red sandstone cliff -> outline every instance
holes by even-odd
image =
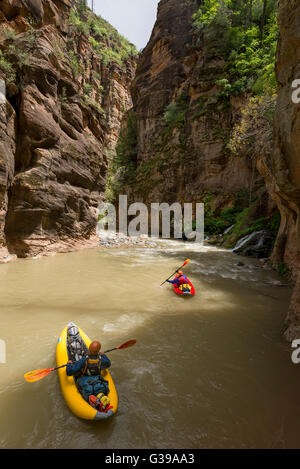
[[[88,240],[95,230],[97,206],[104,196],[107,156],[117,142],[122,116],[131,104],[130,85],[134,76],[136,59],[130,52],[130,45],[124,42],[110,26],[104,22],[98,24],[96,17],[78,0],[2,0],[0,8],[0,77],[7,82],[7,101],[1,107],[0,124],[0,251],[4,257],[8,252],[23,256],[35,255],[41,252],[56,250],[62,245]]]

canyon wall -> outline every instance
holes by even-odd
[[[276,67],[277,79],[279,87],[277,106],[275,118],[275,138],[273,158],[266,171],[266,181],[271,194],[278,206],[281,213],[282,221],[279,233],[273,254],[273,258],[275,262],[282,259],[289,268],[296,283],[289,312],[287,318],[287,328],[285,335],[288,340],[300,337],[300,105],[292,102],[293,81],[300,78],[300,3],[296,0],[280,0],[278,18],[280,33],[277,55]]]
[[[216,85],[216,80],[224,78],[225,61],[222,57],[211,54],[207,37],[197,38],[192,24],[192,16],[198,8],[199,2],[195,0],[161,0],[158,7],[158,16],[151,38],[140,59],[132,89],[135,117],[136,115],[138,140],[136,156],[136,170],[135,181],[130,185],[129,194],[135,199],[140,198],[146,202],[163,200],[167,202],[182,201],[191,202],[200,201],[203,194],[211,191],[219,194],[219,203],[225,207],[229,204],[234,194],[243,189],[252,187],[261,178],[248,157],[236,158],[229,153],[226,146],[232,128],[239,118],[241,108],[244,103],[243,97],[231,97],[231,106],[226,107],[219,96],[221,87]],[[166,110],[174,103],[175,111],[185,116],[181,121],[169,125],[166,121]]]
[[[10,253],[22,257],[30,256],[48,251],[64,249],[85,241],[95,234],[98,206],[104,197],[108,154],[115,148],[123,115],[131,105],[130,86],[135,73],[136,61],[133,48],[109,24],[93,15],[82,2],[73,0],[2,0],[0,10],[0,76],[6,83],[6,102],[0,106],[0,255],[5,258]]]

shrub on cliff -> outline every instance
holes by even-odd
[[[273,131],[273,118],[275,110],[276,100],[276,96],[263,96],[261,97],[251,97],[246,105],[242,110],[242,117],[240,123],[234,127],[228,147],[231,152],[237,156],[244,154],[248,154],[252,159],[259,155],[262,151],[270,151],[270,144],[272,143]]]
[[[179,127],[182,126],[185,120],[185,116],[188,109],[188,100],[186,95],[182,94],[176,99],[175,103],[172,101],[167,107],[164,116],[165,121],[167,125],[167,129],[170,130],[175,127]]]
[[[2,72],[7,84],[13,83],[18,84],[18,75],[22,68],[30,62],[30,58],[35,47],[35,41],[38,36],[38,31],[28,31],[23,34],[18,35],[10,31],[4,30],[3,35],[4,40],[0,45],[1,48],[0,53],[0,72]]]
[[[8,84],[14,81],[16,76],[12,65],[5,56],[1,50],[0,51],[0,70],[6,78],[6,81]]]
[[[220,55],[226,58],[227,65],[225,72],[233,94],[237,94],[245,92],[252,92],[257,95],[272,94],[276,89],[276,84],[274,68],[278,33],[276,18],[277,10],[277,0],[204,0],[194,16],[194,25],[201,36],[208,36],[208,53],[213,56]]]
[[[96,53],[102,56],[104,64],[107,65],[111,62],[117,62],[122,66],[128,57],[137,56],[138,53],[134,45],[132,44],[105,20],[101,17],[93,13],[83,1],[79,1],[71,11],[69,19],[76,33],[87,35]]]

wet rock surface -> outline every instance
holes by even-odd
[[[237,244],[233,250],[233,252],[237,254],[255,258],[264,258],[271,254],[272,249],[272,245],[273,239],[269,232],[263,230],[261,231],[257,231],[250,234],[246,236],[239,240]]]

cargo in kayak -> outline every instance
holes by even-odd
[[[181,285],[178,287],[177,285],[173,285],[174,292],[178,295],[181,296],[186,297],[190,297],[195,295],[195,289],[189,279],[187,279],[187,284],[190,286],[187,288],[185,288],[185,285]]]

